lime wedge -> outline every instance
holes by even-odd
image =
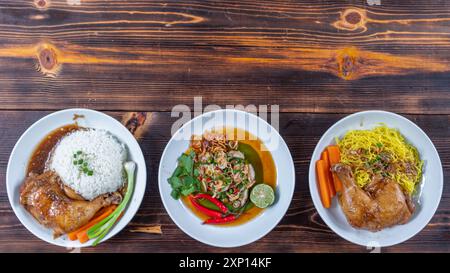
[[[265,208],[273,204],[275,197],[272,187],[266,184],[259,184],[255,186],[254,186],[251,192],[250,197],[251,202],[256,206],[260,208]]]

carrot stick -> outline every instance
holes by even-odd
[[[328,152],[326,150],[322,152],[321,156],[321,160],[325,161],[324,162],[325,167],[326,171],[326,176],[327,184],[329,189],[330,197],[332,198],[336,195],[336,191],[335,190],[334,185],[329,158]]]
[[[87,232],[89,229],[90,228],[105,218],[109,215],[115,210],[117,206],[115,205],[113,205],[109,207],[108,208],[103,214],[92,220],[79,231],[76,235],[80,243],[84,243],[88,241],[89,239]]]
[[[93,223],[93,225],[88,227],[85,229],[81,231],[77,234],[77,237],[80,242],[80,243],[84,243],[90,240],[89,236],[88,235],[88,231],[90,227],[97,223]],[[117,219],[118,222],[122,217],[123,215],[123,211]],[[111,213],[112,213],[112,211],[106,215],[107,216]],[[104,218],[100,219],[98,220],[100,221]]]
[[[93,218],[95,218],[103,214],[109,207],[108,205],[108,207],[104,207],[100,209],[100,210],[96,212]]]
[[[331,199],[329,191],[329,188],[327,184],[325,162],[322,160],[318,160],[316,163],[316,169],[318,184],[320,194],[323,206],[328,209],[331,205]]]
[[[339,147],[335,145],[331,145],[327,147],[327,151],[329,156],[330,163],[330,167],[340,162],[340,154]],[[343,187],[342,188],[342,183],[339,179],[335,173],[333,173],[333,180],[336,193],[337,192],[341,192]]]
[[[89,241],[89,236],[88,238],[87,232],[81,232],[77,234],[78,239],[80,243],[84,243],[88,241]]]
[[[75,231],[71,232],[67,234],[69,239],[72,241],[77,240],[77,235]]]
[[[115,210],[117,206],[115,205],[110,205],[112,206],[108,206],[101,215],[97,216],[92,219],[86,224],[76,230],[69,233],[68,234],[68,238],[73,241],[74,239],[75,241],[78,237],[78,234],[82,232],[83,231],[85,231],[100,221],[105,218]]]

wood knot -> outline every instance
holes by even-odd
[[[39,9],[47,9],[49,5],[50,0],[34,0],[34,5]]]
[[[355,66],[355,59],[351,56],[347,55],[343,55],[345,56],[342,56],[340,64],[340,71],[342,78],[346,79],[354,72]]]
[[[45,43],[41,43],[37,48],[37,57],[38,61],[37,70],[41,72],[46,76],[55,77],[59,71],[60,67],[60,65],[57,60],[58,52],[53,46]]]
[[[345,20],[349,23],[354,25],[359,23],[360,22],[362,18],[360,13],[355,11],[351,11],[345,16]]]
[[[362,62],[357,49],[354,47],[349,47],[351,48],[346,48],[339,50],[338,49],[334,62],[338,63],[337,64],[337,75],[341,78],[347,80],[351,80],[359,78],[359,73],[361,68]]]
[[[150,119],[147,118],[147,113],[143,112],[131,112],[133,113],[129,113],[125,114],[122,120],[122,124],[138,139],[142,137],[146,132],[148,128]]]
[[[42,49],[39,54],[39,60],[41,67],[42,67],[48,70],[53,70],[57,64],[57,61],[56,54],[53,49],[49,48],[44,48],[46,49]]]
[[[364,30],[365,32],[367,30],[366,25],[367,19],[365,10],[361,9],[352,8],[348,9],[343,12],[341,12],[340,19],[334,23],[332,25],[338,29],[344,30],[353,31],[360,29]]]

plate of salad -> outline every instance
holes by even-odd
[[[234,247],[244,245],[257,240],[271,231],[283,217],[291,201],[295,183],[295,175],[292,157],[284,141],[275,129],[261,118],[246,112],[234,110],[221,110],[204,114],[188,122],[174,134],[163,152],[159,172],[159,187],[164,206],[173,220],[182,230],[193,238],[210,245],[221,247]]]

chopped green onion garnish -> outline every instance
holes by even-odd
[[[87,155],[85,154],[80,150],[73,154],[74,159],[73,164],[78,167],[79,172],[91,176],[93,175],[93,170],[89,168],[89,163],[87,159]]]

